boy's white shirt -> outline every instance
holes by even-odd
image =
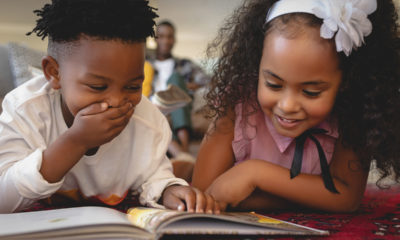
[[[168,80],[172,74],[174,69],[175,61],[173,58],[170,58],[165,60],[159,61],[161,60],[155,60],[153,64],[155,69],[159,72],[158,73],[156,79],[153,80],[154,92],[163,91],[167,89],[167,84]]]
[[[174,177],[170,161],[166,155],[168,145],[171,139],[171,130],[165,117],[147,98],[143,96],[126,128],[113,140],[101,146],[96,154],[92,156],[84,156],[65,176],[59,183],[48,183],[39,172],[42,160],[42,152],[64,132],[68,129],[61,113],[61,99],[59,91],[52,89],[44,77],[40,76],[25,83],[7,94],[3,102],[3,112],[0,117],[0,213],[19,211],[29,206],[37,200],[49,197],[58,190],[65,190],[78,189],[86,196],[98,196],[105,198],[114,194],[122,197],[128,189],[139,192],[141,204],[157,207],[162,207],[157,203],[165,187],[176,184],[189,185],[184,180]]]

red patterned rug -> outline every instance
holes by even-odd
[[[305,212],[286,212],[268,213],[269,216],[299,224],[329,231],[330,236],[312,239],[349,239],[353,240],[360,239],[400,239],[400,185],[393,186],[389,189],[385,190],[378,189],[376,186],[371,184],[367,188],[360,208],[357,212],[350,214],[337,214],[327,213]]]
[[[366,191],[360,208],[357,212],[350,214],[337,214],[318,212],[274,212],[266,213],[266,215],[283,220],[307,226],[330,231],[330,235],[325,237],[313,238],[312,239],[332,239],[338,240],[349,239],[353,240],[362,239],[400,239],[400,185],[393,186],[389,189],[385,190],[378,189],[375,185],[369,185]],[[135,197],[131,196],[113,208],[125,212],[131,207],[139,205]],[[25,211],[34,211],[58,208],[80,206],[75,204],[65,204],[56,206],[52,206],[42,203],[37,203],[31,208]],[[305,238],[299,237],[298,239],[311,239],[309,237]],[[281,239],[293,239],[291,238],[278,238]]]

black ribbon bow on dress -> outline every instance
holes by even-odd
[[[323,134],[327,132],[326,130],[317,128],[309,129],[296,138],[296,143],[294,156],[292,164],[290,171],[290,177],[293,178],[299,174],[301,170],[303,154],[304,146],[305,141],[309,138],[314,142],[317,147],[320,160],[321,171],[324,184],[326,188],[330,191],[334,193],[339,193],[335,187],[331,176],[329,171],[329,167],[326,158],[325,154],[319,141],[311,134]]]

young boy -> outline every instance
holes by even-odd
[[[94,199],[110,205],[115,205],[122,201],[129,190],[138,192],[140,203],[152,206],[164,206],[174,209],[202,212],[219,212],[219,206],[211,197],[187,186],[186,182],[173,176],[171,165],[166,155],[167,148],[172,136],[167,121],[160,111],[141,94],[141,88],[144,77],[145,43],[146,37],[153,36],[154,17],[158,17],[145,0],[53,0],[51,4],[47,4],[40,10],[34,11],[40,18],[32,32],[43,38],[49,37],[48,54],[42,61],[44,75],[31,80],[9,93],[4,99],[3,112],[0,118],[0,213],[15,212],[28,207],[36,201],[58,194],[76,199]]]

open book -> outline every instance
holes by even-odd
[[[201,235],[205,237],[219,235],[244,235],[248,236],[277,235],[328,235],[328,232],[307,227],[271,218],[254,213],[234,212],[228,212],[217,215],[192,213],[161,209],[139,207],[130,209],[127,214],[105,207],[76,207],[62,209],[6,214],[0,214],[0,239],[158,239],[164,236],[178,235]]]
[[[179,108],[183,107],[192,101],[191,97],[184,91],[182,89],[175,85],[169,84],[171,85],[168,85],[167,89],[163,91],[159,91],[155,93],[151,100],[160,110],[164,115],[166,115],[178,109]]]

